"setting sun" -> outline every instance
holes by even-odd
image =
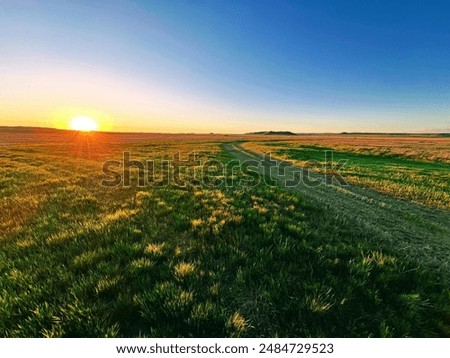
[[[96,121],[92,118],[87,116],[77,116],[72,119],[70,124],[70,128],[74,130],[81,131],[94,131],[98,130],[98,125]]]

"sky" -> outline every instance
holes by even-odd
[[[82,115],[92,117],[98,122],[101,130],[126,131],[229,133],[269,130],[288,130],[296,132],[339,132],[343,131],[404,132],[450,130],[450,3],[446,1],[378,1],[302,1],[235,1],[207,0],[128,1],[62,0],[54,1],[0,0],[0,125],[68,128],[72,117]]]

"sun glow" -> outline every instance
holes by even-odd
[[[79,116],[72,118],[72,119],[70,123],[70,128],[74,130],[81,131],[89,132],[92,131],[97,131],[99,127],[97,123],[93,118],[86,116]]]

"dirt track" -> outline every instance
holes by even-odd
[[[399,199],[367,189],[351,185],[342,186],[336,182],[332,185],[306,185],[302,179],[308,178],[315,181],[325,182],[325,175],[309,171],[281,161],[269,162],[262,154],[249,151],[245,149],[238,143],[227,143],[222,146],[234,158],[243,161],[251,160],[252,170],[267,175],[270,170],[271,176],[279,185],[288,189],[298,191],[310,202],[325,209],[330,220],[351,222],[355,229],[367,232],[367,238],[372,241],[380,243],[384,247],[394,248],[397,253],[408,257],[419,264],[441,272],[450,284],[450,213],[436,209],[426,207],[404,200]],[[290,184],[293,178],[296,178],[294,187]]]

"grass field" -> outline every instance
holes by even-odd
[[[267,142],[253,141],[245,143],[244,147],[258,152],[271,153],[274,158],[284,160],[302,166],[314,166],[313,170],[324,171],[328,169],[326,165],[320,166],[314,165],[318,163],[325,164],[325,151],[333,151],[333,161],[348,160],[346,164],[338,171],[348,182],[397,197],[410,200],[425,205],[450,210],[450,137],[434,136],[424,137],[362,136],[356,137],[342,136],[337,138],[324,136],[324,138],[304,138],[292,141],[273,141]]]
[[[0,135],[0,334],[4,337],[276,337],[316,336],[331,337],[421,337],[450,336],[450,285],[446,276],[431,266],[423,265],[393,245],[389,246],[339,213],[330,215],[330,208],[321,205],[299,192],[274,185],[254,185],[248,179],[256,174],[249,167],[237,172],[225,164],[238,160],[223,144],[247,139],[244,147],[260,152],[270,148],[279,158],[292,160],[299,164],[311,159],[319,159],[324,147],[334,149],[338,158],[351,159],[343,174],[352,183],[380,191],[389,195],[435,208],[436,212],[447,216],[449,188],[448,138],[408,137],[410,150],[382,137],[358,137],[362,141],[377,141],[385,149],[373,150],[363,145],[343,148],[343,144],[325,136],[312,139],[265,138],[256,136],[107,134],[79,134],[61,131],[2,129]],[[172,158],[176,152],[183,158],[196,151],[198,160],[183,161],[185,185],[160,185],[155,181],[138,186],[138,172],[133,168],[130,186],[102,186],[102,165],[107,160],[121,160],[123,151],[129,152],[134,160],[155,160],[154,176],[159,180],[167,175],[160,160]],[[209,160],[213,165],[206,171],[198,164]],[[445,245],[440,253],[449,260]]]

